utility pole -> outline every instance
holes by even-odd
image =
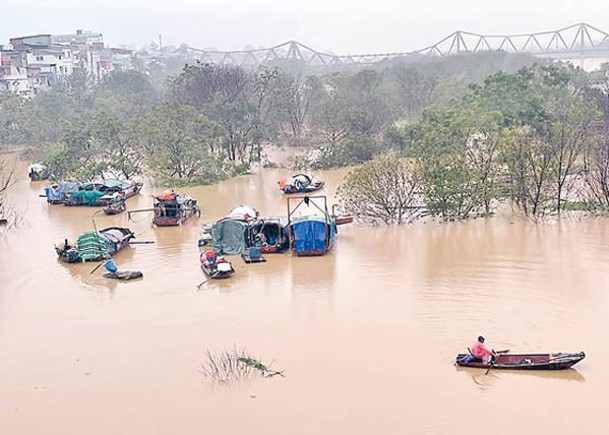
[[[162,35],[160,34],[158,35],[159,45],[159,49],[162,54],[163,49],[162,42]]]

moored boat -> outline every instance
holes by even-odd
[[[288,218],[288,235],[291,249],[295,252],[297,256],[316,256],[323,255],[331,249],[334,243],[337,230],[335,218],[328,210],[327,204],[327,200],[325,196],[306,196],[300,197],[288,198],[287,204]],[[297,202],[293,208],[292,202]]]
[[[170,192],[161,195],[155,196],[153,224],[160,227],[169,226],[177,226],[181,225],[188,219],[193,216],[200,217],[201,212],[197,204],[197,200],[187,195],[181,195],[174,192]]]
[[[573,353],[541,353],[519,354],[498,354],[494,363],[492,363],[492,369],[525,370],[563,370],[571,367],[585,358],[585,352]],[[491,368],[491,363],[483,362],[469,354],[458,354],[455,363],[457,366],[487,369]]]
[[[46,180],[49,175],[47,167],[41,163],[32,163],[28,168],[28,176],[32,182],[36,181]]]
[[[247,205],[237,205],[225,217],[219,220],[214,224],[208,224],[203,227],[203,235],[198,241],[199,248],[213,244],[215,251],[221,254],[237,255],[242,254],[249,248],[258,248],[263,253],[281,253],[289,249],[289,241],[287,233],[287,219],[278,217],[272,218],[261,218],[259,212],[254,207]]]
[[[63,244],[55,245],[55,250],[60,260],[65,262],[72,263],[94,261],[100,261],[108,258],[128,246],[130,242],[135,236],[133,232],[127,228],[115,227],[108,227],[97,232],[93,231],[86,232],[80,235],[75,243],[69,243],[66,238]]]
[[[211,250],[200,253],[200,265],[203,272],[211,279],[224,279],[230,277],[235,271],[231,263],[222,256]]]
[[[120,195],[124,200],[138,194],[143,184],[132,180],[127,181],[114,179],[107,179],[102,181],[90,182],[67,182],[56,184],[45,188],[45,195],[49,204],[63,204],[67,206],[86,206],[99,207],[107,205],[115,200],[116,195]]]
[[[278,181],[278,185],[284,194],[309,193],[322,189],[326,183],[322,180],[314,180],[309,175],[303,174],[297,174],[290,177],[284,177]]]
[[[103,209],[104,213],[107,215],[112,215],[119,214],[125,211],[126,208],[124,199],[120,198],[118,198],[113,201],[107,204]]]

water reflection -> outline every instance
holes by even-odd
[[[552,380],[571,382],[569,381],[585,382],[585,377],[578,371],[572,368],[564,370],[546,371],[548,370],[504,370],[506,369],[496,370],[491,369],[486,375],[486,369],[481,369],[457,366],[455,364],[455,370],[470,376],[473,383],[482,389],[487,389],[493,387],[498,382],[508,382],[512,376],[529,377],[540,379],[554,379]]]

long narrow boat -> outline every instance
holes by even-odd
[[[84,233],[78,237],[77,242],[73,244],[69,243],[67,239],[61,245],[55,245],[55,250],[60,260],[65,262],[72,263],[91,261],[100,261],[108,258],[129,245],[131,239],[136,237],[128,228],[114,227],[109,227],[99,231],[99,233],[92,231]]]
[[[497,355],[495,363],[492,365],[492,369],[527,370],[563,370],[571,367],[585,358],[585,352],[578,353],[548,353],[526,354],[503,354]],[[459,366],[489,369],[490,363],[484,363],[468,354],[458,354],[454,364]]]

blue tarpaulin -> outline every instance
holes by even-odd
[[[333,224],[327,225],[323,218],[313,216],[299,219],[292,224],[294,237],[294,248],[297,254],[319,255],[325,253],[332,245],[334,240],[335,228]],[[326,246],[327,234],[329,230],[329,244]]]

